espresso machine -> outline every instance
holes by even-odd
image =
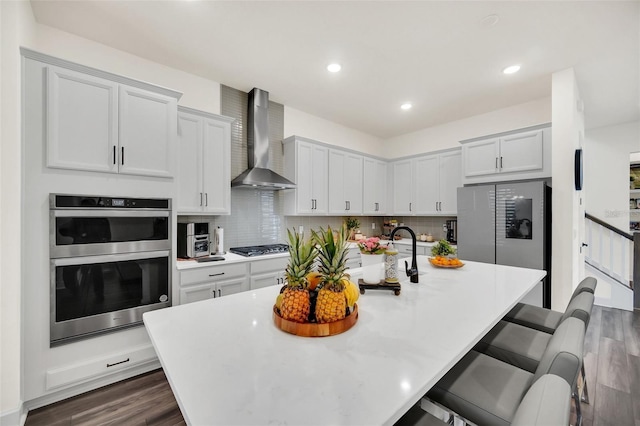
[[[446,239],[448,242],[456,244],[457,242],[457,220],[447,220],[446,223]]]

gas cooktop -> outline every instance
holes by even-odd
[[[263,245],[242,247],[230,248],[229,251],[233,253],[248,257],[272,254],[284,253],[288,253],[288,245],[284,244],[271,244],[267,245]]]

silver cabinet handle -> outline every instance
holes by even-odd
[[[204,193],[200,192],[200,206],[204,205],[203,204],[203,194]]]
[[[379,211],[379,205],[377,202],[373,204],[375,204],[375,209],[373,210],[378,211]]]
[[[221,273],[209,274],[210,277],[219,276],[223,275],[226,273],[222,272]]]
[[[410,201],[409,206],[409,211],[412,211],[412,204]]]
[[[221,297],[221,289],[218,289],[218,296]]]
[[[205,193],[205,206],[208,206],[208,193]]]
[[[113,164],[116,165],[116,160],[117,162],[116,155],[116,147],[114,144],[113,149]]]
[[[503,167],[503,158],[501,155],[500,160],[500,169],[504,168]]]
[[[498,169],[498,157],[496,157],[495,162],[495,169]]]
[[[124,165],[124,147],[121,147],[121,165]]]

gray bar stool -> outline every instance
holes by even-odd
[[[563,314],[559,312],[535,306],[522,303],[518,303],[510,312],[505,315],[504,320],[542,331],[551,334],[553,333],[563,319]],[[597,284],[597,280],[592,277],[585,277],[576,288],[573,293],[567,308],[568,311],[575,298],[584,292],[594,294]]]
[[[519,368],[479,352],[472,350],[445,375],[427,394],[427,398],[442,406],[446,407],[460,416],[478,425],[507,426],[514,422],[516,412],[526,393],[544,374],[552,374],[560,377],[567,383],[570,389],[574,388],[579,374],[583,353],[585,326],[583,321],[571,317],[562,322],[552,336],[539,364],[534,373]]]
[[[547,374],[540,377],[529,389],[520,403],[511,422],[511,426],[542,426],[569,425],[570,415],[571,390],[568,383],[557,375]],[[415,405],[393,426],[444,426],[449,424],[435,417],[421,409],[419,405]]]

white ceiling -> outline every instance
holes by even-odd
[[[574,66],[584,104],[587,129],[640,119],[640,2],[590,1],[499,2],[479,1],[198,1],[85,1],[31,0],[36,21],[247,92],[254,86],[269,91],[272,100],[384,139],[551,95],[551,73]],[[500,70],[515,63],[523,64],[520,73],[504,76]],[[344,69],[336,75],[326,72],[327,63],[340,62]],[[483,17],[499,14],[499,22],[493,26],[483,25]],[[399,105],[408,100],[415,106],[409,111],[401,111]]]

